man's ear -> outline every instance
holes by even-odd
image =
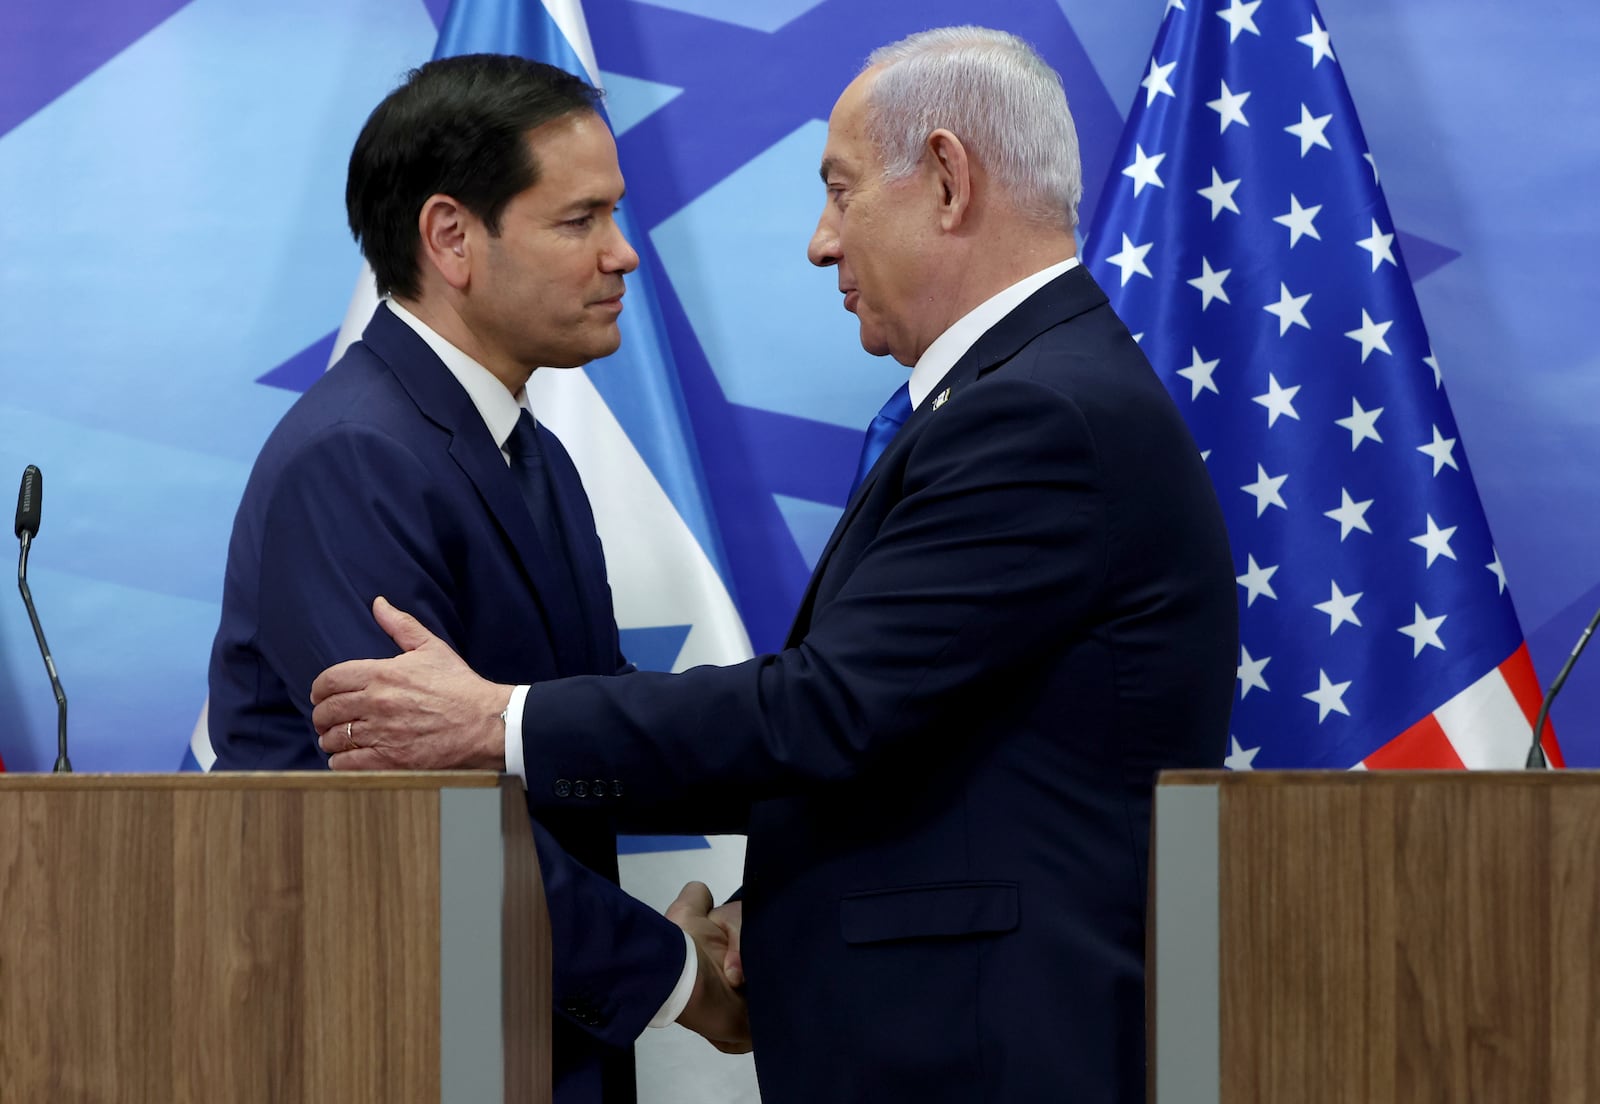
[[[942,128],[932,132],[926,142],[925,155],[931,170],[941,228],[951,232],[960,227],[970,216],[973,197],[973,166],[963,144],[952,132]]]
[[[458,291],[464,290],[470,281],[472,250],[468,232],[469,224],[476,221],[472,215],[453,198],[442,194],[434,194],[423,203],[419,216],[422,261],[436,270],[448,285]]]

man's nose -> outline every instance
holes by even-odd
[[[808,246],[807,255],[811,263],[821,268],[836,265],[841,257],[837,234],[828,217],[824,215],[819,221]]]
[[[613,238],[602,255],[602,270],[608,272],[619,271],[625,274],[635,271],[639,264],[638,254],[624,236],[619,226],[613,223]]]

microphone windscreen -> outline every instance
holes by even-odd
[[[14,529],[14,535],[21,538],[25,532],[30,538],[37,535],[40,527],[42,503],[42,474],[36,466],[28,465],[23,474],[19,492]]]

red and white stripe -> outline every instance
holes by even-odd
[[[1524,643],[1504,662],[1366,758],[1353,769],[1521,769],[1525,761],[1542,696],[1527,647]],[[1552,767],[1565,766],[1553,729],[1547,720],[1540,740],[1548,761]]]

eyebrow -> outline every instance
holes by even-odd
[[[621,202],[626,195],[626,188],[613,200],[608,197],[594,196],[576,200],[563,209],[569,211],[588,211],[608,207]]]
[[[836,160],[832,158],[825,158],[822,162],[819,169],[819,174],[823,182],[826,184],[831,173],[838,168],[838,164]]]

